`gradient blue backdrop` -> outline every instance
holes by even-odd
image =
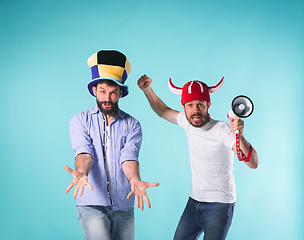
[[[90,78],[90,71],[86,63],[88,56],[101,49],[118,49],[127,55],[133,67],[127,82],[130,88],[130,95],[120,101],[120,107],[141,121],[143,132],[143,142],[140,158],[142,180],[160,182],[160,187],[148,190],[153,209],[136,210],[136,240],[172,239],[178,221],[191,190],[191,178],[186,137],[182,129],[159,118],[152,112],[144,96],[136,84],[137,78],[146,73],[153,79],[153,87],[158,95],[172,108],[181,110],[180,98],[169,91],[167,85],[168,78],[172,77],[175,84],[181,86],[189,80],[198,79],[214,86],[223,75],[226,80],[223,88],[212,96],[211,114],[215,119],[227,120],[226,114],[235,95],[244,94],[251,97],[255,105],[255,113],[245,121],[245,135],[258,151],[261,163],[257,170],[251,170],[235,159],[235,174],[238,199],[232,226],[227,238],[232,240],[283,239],[303,239],[303,160],[302,156],[303,128],[300,122],[303,116],[304,2],[295,0],[266,0],[136,1],[76,1],[52,0],[41,1],[2,0],[0,4],[1,33],[1,79],[0,83],[1,121],[1,147],[0,239],[83,239],[72,195],[64,192],[72,177],[63,169],[63,165],[74,166],[73,154],[70,144],[68,129],[69,120],[73,115],[94,105],[96,100],[88,94],[86,85]]]

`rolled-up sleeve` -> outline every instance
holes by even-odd
[[[122,148],[120,158],[120,165],[125,161],[131,160],[138,161],[138,158],[141,145],[142,141],[142,132],[140,123],[136,120],[135,120],[127,136],[124,147]]]
[[[78,114],[74,116],[73,116],[70,122],[70,126],[69,127],[71,144],[76,157],[79,154],[83,153],[87,153],[91,155],[94,159],[94,148],[93,148],[91,139],[86,128],[85,122],[81,115],[82,114]]]

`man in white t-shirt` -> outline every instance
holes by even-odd
[[[182,127],[187,133],[192,175],[192,191],[185,209],[180,220],[175,233],[174,240],[197,239],[204,231],[204,240],[220,240],[225,239],[231,224],[236,197],[234,176],[232,172],[233,168],[233,152],[237,153],[236,147],[236,138],[235,131],[239,129],[240,150],[247,158],[244,162],[249,167],[255,169],[258,165],[258,157],[256,151],[246,140],[243,135],[244,123],[242,119],[238,118],[230,119],[230,126],[225,122],[212,119],[208,112],[211,105],[210,98],[210,94],[220,89],[223,84],[223,78],[215,87],[209,87],[204,83],[200,81],[191,81],[185,84],[183,88],[179,88],[173,85],[170,78],[169,83],[169,87],[172,92],[181,95],[181,101],[184,111],[179,112],[170,108],[159,99],[151,87],[152,80],[148,76],[144,75],[138,80],[138,87],[143,91],[155,113],[161,117],[169,121]]]

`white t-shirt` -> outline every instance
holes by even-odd
[[[188,144],[190,156],[190,160],[192,175],[192,189],[191,198],[201,202],[211,202],[232,203],[236,201],[236,194],[234,177],[232,172],[233,170],[233,161],[234,153],[232,148],[236,140],[235,136],[228,123],[222,121],[218,121],[211,118],[209,122],[204,126],[199,128],[193,127],[187,120],[184,112],[180,112],[178,115],[177,120],[179,126],[183,127],[188,137]]]

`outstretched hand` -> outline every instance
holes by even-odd
[[[84,191],[84,186],[87,185],[93,192],[93,188],[92,185],[88,182],[87,177],[86,175],[76,170],[74,170],[67,166],[64,166],[64,169],[71,173],[73,177],[73,181],[71,183],[67,188],[65,192],[68,193],[74,185],[75,187],[76,185],[74,192],[73,197],[74,199],[78,196],[77,195],[80,188],[80,192],[79,196],[82,196]]]
[[[127,199],[129,199],[134,193],[135,195],[135,200],[137,208],[141,207],[141,210],[142,212],[144,208],[143,199],[144,197],[150,209],[151,208],[151,204],[149,199],[146,193],[146,190],[150,187],[155,187],[159,186],[159,183],[148,183],[143,181],[140,181],[133,183],[131,187],[131,192],[128,194]]]

